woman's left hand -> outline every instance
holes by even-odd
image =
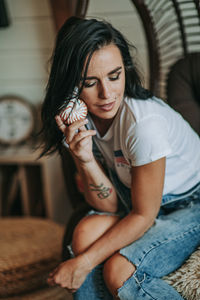
[[[88,260],[83,256],[85,255],[81,255],[74,258],[70,259],[60,264],[53,272],[49,274],[49,278],[47,280],[48,284],[52,286],[57,285],[58,285],[66,289],[70,292],[74,292],[81,286],[85,279],[87,275],[91,270]]]

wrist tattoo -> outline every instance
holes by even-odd
[[[89,184],[90,188],[91,186],[91,191],[96,191],[98,192],[97,195],[100,199],[104,199],[108,197],[109,197],[112,192],[112,188],[106,187],[102,184],[104,183],[102,183],[99,185]]]

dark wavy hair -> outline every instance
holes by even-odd
[[[124,36],[109,23],[105,21],[101,21],[94,19],[84,19],[76,17],[70,17],[64,24],[58,33],[55,46],[54,52],[52,56],[52,62],[49,79],[46,90],[46,95],[42,107],[42,112],[41,114],[43,127],[41,131],[44,147],[41,155],[52,153],[60,148],[63,138],[63,134],[58,128],[55,121],[55,115],[59,113],[59,108],[68,100],[74,96],[74,91],[75,87],[80,86],[76,96],[78,96],[81,92],[87,72],[88,66],[93,53],[104,46],[111,44],[115,45],[119,48],[123,61],[125,69],[125,96],[132,97],[138,99],[146,99],[151,96],[150,92],[142,87],[140,76],[135,63],[132,58],[130,52],[131,47],[135,48],[126,40]],[[86,58],[88,58],[86,67],[84,69]]]

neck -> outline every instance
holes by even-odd
[[[95,117],[97,116],[91,115],[93,121],[100,135],[100,136],[104,136],[110,127],[114,119],[115,118],[109,119],[102,119]]]

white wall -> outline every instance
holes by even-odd
[[[12,94],[20,96],[35,104],[39,103],[43,99],[47,78],[47,62],[51,54],[54,41],[55,33],[50,6],[48,0],[6,0],[7,7],[10,17],[11,23],[9,27],[0,29],[0,96],[8,94]]]

